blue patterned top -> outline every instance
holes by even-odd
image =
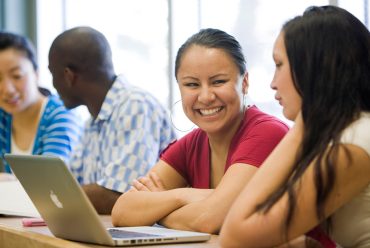
[[[49,95],[47,101],[44,111],[40,120],[33,147],[32,154],[41,155],[47,155],[58,156],[68,163],[70,157],[70,153],[74,146],[78,141],[82,132],[83,124],[82,126],[81,121],[73,111],[70,111],[65,108],[61,100],[57,96]],[[11,173],[11,171],[9,166],[3,158],[3,154],[11,152],[11,134],[12,116],[0,108],[0,158],[4,166],[5,172]]]
[[[151,95],[147,92],[130,84],[121,76],[117,78],[108,92],[101,109],[96,119],[91,118],[87,121],[82,141],[78,146],[72,156],[70,166],[73,173],[81,184],[87,184],[96,183],[104,187],[115,191],[122,192],[126,191],[130,186],[132,180],[147,173],[150,168],[157,162],[160,154],[175,137],[168,114],[164,107]]]

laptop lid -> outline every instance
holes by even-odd
[[[202,233],[194,232],[181,231],[158,227],[138,227],[114,228],[107,230],[104,226],[97,212],[84,192],[65,164],[60,158],[40,155],[24,155],[4,154],[5,160],[9,163],[11,168],[53,234],[57,237],[65,239],[112,246],[117,245],[121,246],[164,243],[195,242],[205,241],[210,239],[210,235]],[[111,234],[115,234],[116,238],[112,238]]]

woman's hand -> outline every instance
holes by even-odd
[[[130,190],[145,191],[157,192],[166,190],[161,180],[157,175],[155,172],[151,172],[146,176],[142,177],[136,180],[134,180],[132,186],[134,187]]]

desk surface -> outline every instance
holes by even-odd
[[[54,237],[46,226],[38,227],[23,227],[21,223],[21,217],[0,216],[0,247],[5,248],[29,247],[33,248],[66,248],[64,247],[72,248],[107,247],[103,246],[90,244],[70,241],[61,239]],[[134,246],[137,247],[155,248],[160,247],[175,247],[179,248],[200,247],[210,248],[219,247],[216,235],[212,235],[211,241],[199,243],[175,244],[166,244],[143,246]],[[101,216],[103,222],[106,227],[110,227],[111,225],[110,216]]]

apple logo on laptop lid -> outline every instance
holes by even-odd
[[[63,205],[56,194],[52,191],[54,190],[50,190],[50,197],[55,206],[59,208],[63,208]]]

